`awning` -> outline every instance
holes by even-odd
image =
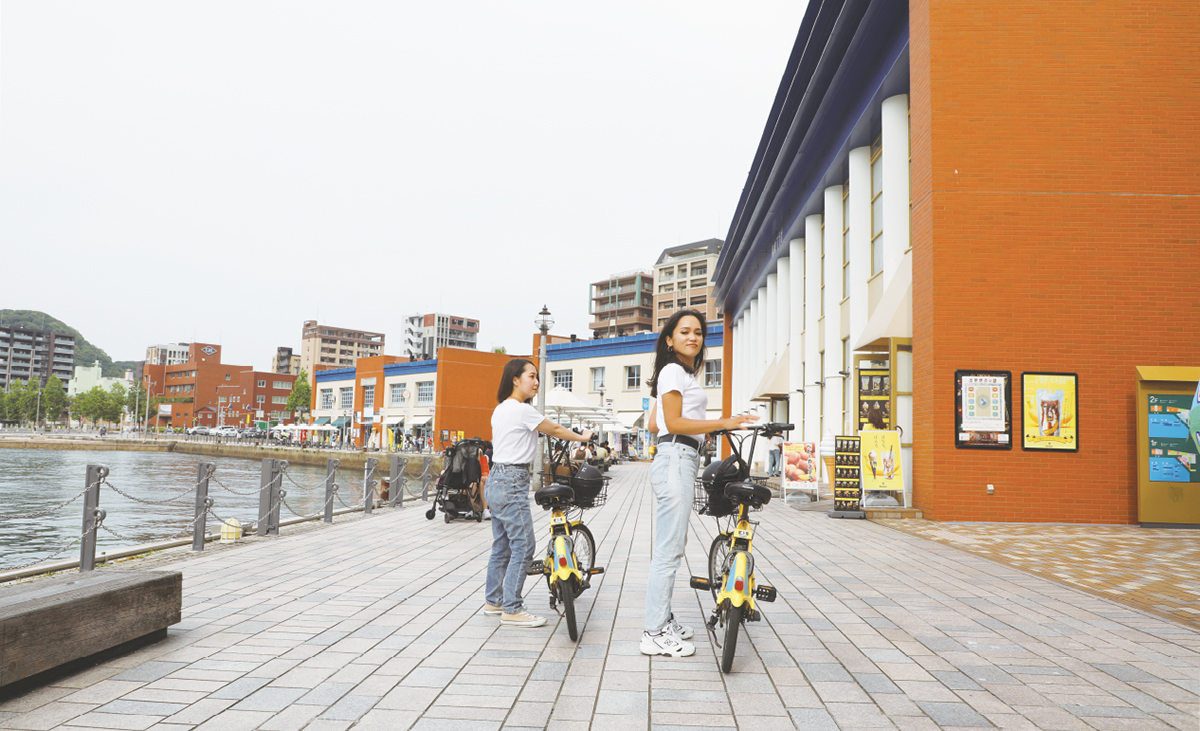
[[[772,397],[788,397],[788,379],[790,356],[790,347],[768,367],[763,377],[755,389],[751,401],[770,401]]]
[[[384,419],[384,424],[388,426],[402,425],[404,421],[404,416],[389,416]]]
[[[330,423],[331,419],[330,417],[319,417],[315,422],[315,424],[320,425],[326,424]]]
[[[418,416],[413,418],[409,425],[412,426],[425,426],[432,420],[432,416],[428,415],[423,416]]]
[[[639,424],[646,413],[642,411],[630,411],[628,412],[619,412],[617,416],[623,426],[632,429],[639,428]]]
[[[854,350],[864,350],[878,341],[885,341],[890,338],[912,338],[912,274],[911,252],[904,256],[893,279],[876,306],[862,334],[854,346]]]
[[[348,420],[346,416],[342,416],[336,418],[331,425],[335,427],[340,428],[346,425]]]

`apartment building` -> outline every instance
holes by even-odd
[[[0,389],[6,389],[14,381],[30,382],[35,378],[43,388],[51,375],[57,376],[65,385],[72,377],[74,364],[75,336],[69,334],[11,326],[0,326]]]
[[[97,359],[91,366],[75,366],[72,378],[66,384],[66,393],[70,398],[87,392],[96,387],[100,387],[103,391],[110,392],[113,386],[119,385],[127,389],[132,388],[134,384],[134,372],[130,369],[126,369],[124,378],[103,377],[103,368]]]
[[[404,334],[405,338],[403,355],[411,360],[423,360],[432,359],[440,348],[449,347],[477,349],[479,326],[478,320],[440,313],[412,315],[406,318]]]
[[[664,248],[654,266],[654,332],[659,332],[667,319],[677,310],[687,308],[702,312],[710,323],[718,318],[720,310],[712,295],[713,289],[711,278],[720,254],[723,243],[719,238]]]
[[[282,346],[277,348],[272,367],[273,372],[279,374],[284,374],[299,375],[301,368],[301,356],[294,353],[292,347],[284,347]]]
[[[653,313],[653,299],[654,287],[652,270],[639,270],[616,273],[605,279],[591,284],[589,302],[592,320],[589,326],[595,339],[626,336],[644,332],[651,332],[654,326]]]
[[[384,334],[318,324],[314,319],[303,322],[300,368],[312,376],[317,366],[328,368],[335,368],[353,367],[358,358],[383,355],[385,340]]]
[[[216,424],[221,425],[248,426],[256,421],[286,421],[293,415],[286,406],[296,379],[296,375],[246,370],[235,373],[231,380],[217,384]]]
[[[190,356],[190,343],[167,343],[148,346],[146,352],[146,363],[157,365],[176,365],[187,362]]]
[[[142,382],[150,399],[159,395],[168,401],[161,404],[154,425],[177,428],[199,425],[213,427],[221,423],[232,424],[227,411],[232,404],[243,405],[265,404],[265,411],[282,411],[286,409],[286,395],[292,388],[275,388],[275,381],[294,382],[294,376],[257,372],[248,366],[221,363],[221,346],[207,343],[190,343],[187,361],[171,365],[147,364],[143,367]],[[257,382],[265,378],[269,384],[259,388]],[[245,409],[235,412],[244,418]],[[267,396],[261,402],[257,398],[260,394]],[[236,401],[229,400],[234,395],[241,397]],[[291,415],[271,417],[285,419]]]

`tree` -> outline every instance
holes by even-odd
[[[301,413],[309,411],[311,402],[311,389],[306,371],[302,370],[295,380],[292,391],[287,400],[287,409],[297,415]]]
[[[126,411],[131,414],[135,423],[140,423],[144,421],[148,410],[148,403],[146,390],[141,383],[135,381],[126,393],[124,406]]]
[[[78,395],[73,402],[73,412],[82,419],[92,420],[93,426],[104,416],[108,408],[109,394],[99,386],[95,386],[87,392]]]
[[[24,422],[33,419],[37,408],[38,388],[26,380],[25,382],[16,382],[10,389],[10,412],[15,405],[16,412],[15,417],[18,421]]]
[[[122,415],[127,394],[125,387],[120,383],[114,383],[106,395],[102,417],[106,421],[113,423],[119,423]]]
[[[52,374],[42,392],[41,403],[41,411],[45,420],[56,422],[60,420],[67,406],[68,399],[60,379]]]
[[[505,347],[504,346],[501,346],[493,348],[493,352],[495,353],[506,354],[507,352]]]

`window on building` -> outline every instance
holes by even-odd
[[[231,374],[227,373],[226,375],[225,373],[225,380],[227,381],[231,380]]]
[[[591,392],[598,392],[605,387],[605,367],[591,368],[592,384]]]
[[[332,409],[334,402],[332,389],[322,389],[320,393],[321,395],[321,404],[320,408],[324,410]]]
[[[870,167],[872,192],[871,205],[871,273],[872,277],[883,270],[883,220],[882,207],[883,203],[882,194],[882,151],[880,137],[872,146]]]
[[[704,379],[704,387],[709,388],[721,387],[722,383],[722,365],[720,360],[705,360]]]
[[[292,390],[292,383],[285,381],[273,381],[273,387],[278,390]]]
[[[258,380],[257,383],[257,387],[260,388],[265,388],[266,386],[266,380],[264,379],[262,380]]]
[[[562,388],[569,391],[573,390],[573,370],[568,369],[566,370],[556,370],[552,371],[552,383],[554,388]]]
[[[363,385],[363,406],[364,410],[369,410],[374,408],[374,393],[375,389],[374,385]]]
[[[417,382],[417,401],[418,405],[431,405],[434,401],[434,381]]]
[[[276,396],[272,396],[272,404],[282,404],[286,405],[288,400],[286,396],[274,395]]]
[[[843,286],[842,294],[844,299],[850,297],[850,248],[849,183],[849,179],[843,184],[842,214],[843,226],[842,239],[843,261],[843,274],[842,278]]]
[[[625,366],[625,390],[630,391],[640,390],[641,385],[641,369],[640,365]]]
[[[342,387],[339,389],[340,393],[340,409],[353,409],[353,387]]]
[[[406,383],[396,383],[390,385],[390,406],[401,406],[405,405],[406,401],[404,397],[404,392],[406,388]]]

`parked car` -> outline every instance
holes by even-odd
[[[210,429],[205,426],[193,426],[185,430],[185,433],[189,435],[210,435]]]
[[[211,432],[213,436],[226,437],[231,437],[236,438],[239,432],[237,428],[232,426],[221,426],[223,427],[218,427]]]
[[[245,428],[240,431],[238,435],[238,439],[259,439],[263,437],[265,433],[261,430],[256,428]]]

